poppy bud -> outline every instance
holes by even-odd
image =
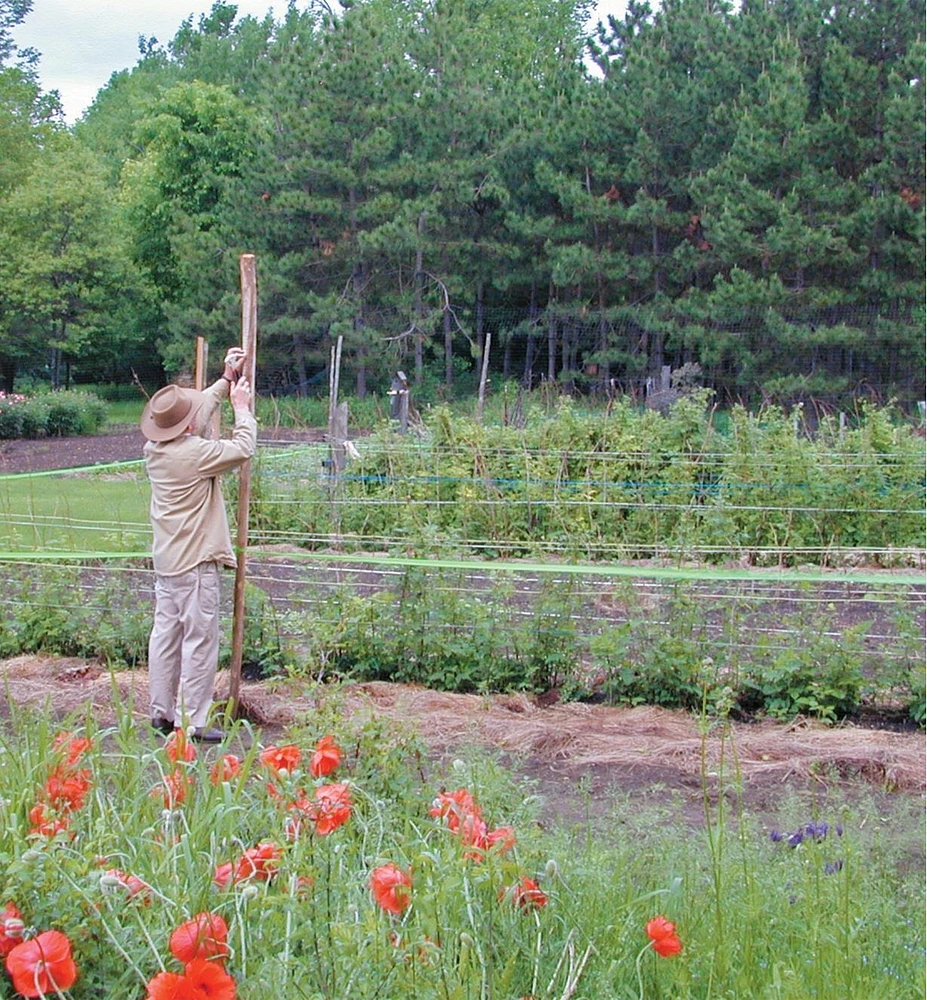
[[[23,937],[25,929],[25,925],[22,919],[10,917],[4,920],[1,926],[3,933],[7,938],[18,939]]]

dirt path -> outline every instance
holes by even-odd
[[[133,425],[117,425],[105,433],[82,437],[56,437],[33,440],[17,439],[0,441],[0,474],[48,471],[135,460],[141,459],[145,440],[139,429]],[[324,431],[320,429],[295,430],[287,428],[260,428],[258,437],[259,443],[272,444],[298,443],[324,440]]]
[[[347,717],[360,723],[368,715],[422,739],[434,765],[476,746],[496,753],[519,775],[533,783],[551,822],[570,825],[608,817],[620,806],[661,803],[691,824],[703,823],[706,798],[713,803],[721,793],[733,798],[735,756],[741,774],[744,807],[775,824],[777,809],[797,798],[807,801],[808,810],[864,796],[883,816],[904,814],[909,831],[923,812],[926,759],[924,734],[802,723],[733,723],[728,731],[717,725],[704,735],[699,720],[685,713],[647,707],[623,708],[572,703],[542,707],[526,695],[484,696],[438,693],[410,685],[370,682],[328,689],[279,680],[273,683],[247,682],[242,685],[241,707],[262,744],[286,740],[289,727],[305,725],[328,698]],[[122,706],[132,705],[139,725],[147,726],[147,675],[143,670],[111,673],[99,664],[71,658],[23,657],[0,661],[0,715],[7,715],[14,705],[43,709],[59,717],[90,709],[102,727],[116,724],[115,691]],[[227,678],[221,673],[217,695],[222,698]]]

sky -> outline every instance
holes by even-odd
[[[138,36],[155,37],[164,45],[171,40],[185,18],[193,13],[195,25],[201,15],[209,12],[213,0],[50,0],[33,0],[33,10],[12,32],[15,43],[21,48],[32,47],[40,53],[39,77],[43,91],[59,90],[67,122],[72,123],[80,117],[113,73],[134,66],[139,59]],[[270,10],[278,20],[286,10],[288,0],[230,0],[237,3],[239,17],[250,15],[261,18]],[[623,11],[625,0],[598,0],[593,20]]]

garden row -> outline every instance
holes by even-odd
[[[650,704],[739,716],[765,715],[786,719],[801,715],[827,720],[865,716],[925,721],[925,687],[923,598],[918,588],[891,584],[789,583],[714,579],[668,580],[563,576],[526,571],[505,573],[300,561],[256,552],[251,555],[246,593],[244,669],[251,677],[286,675],[415,683],[433,690],[492,693],[516,690],[627,705]],[[152,579],[148,569],[109,565],[90,568],[63,566],[6,567],[3,577],[0,657],[35,651],[97,658],[116,665],[144,663],[150,625]]]
[[[340,476],[323,475],[328,459],[317,449],[267,455],[256,465],[251,504],[252,540],[323,548],[335,542],[349,551],[398,551],[427,555],[468,554],[491,558],[550,554],[591,561],[674,556],[711,563],[736,558],[755,565],[854,564],[861,559],[888,565],[911,565],[924,547],[924,440],[911,426],[894,423],[890,411],[866,407],[855,422],[821,419],[812,430],[801,421],[802,413],[769,408],[756,415],[738,408],[724,414],[710,414],[704,393],[680,399],[666,415],[618,401],[606,412],[584,413],[566,396],[552,415],[528,408],[519,421],[485,426],[440,407],[426,415],[421,435],[401,436],[388,430],[357,441],[359,454]]]

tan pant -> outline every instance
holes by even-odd
[[[219,568],[216,562],[201,563],[190,572],[176,576],[156,576],[154,621],[149,640],[148,661],[151,716],[203,729],[207,724],[213,696],[219,649]]]

